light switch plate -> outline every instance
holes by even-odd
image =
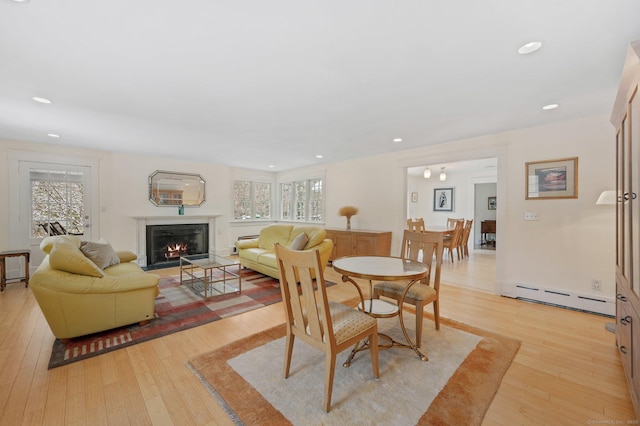
[[[527,221],[538,221],[539,219],[538,214],[535,212],[525,212],[524,216],[524,220]]]

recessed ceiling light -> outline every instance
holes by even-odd
[[[538,50],[542,47],[542,43],[538,41],[533,41],[535,42],[530,42],[523,45],[518,49],[518,53],[522,55],[524,55],[532,53]]]
[[[33,100],[40,103],[47,104],[51,104],[52,102],[52,101],[46,98],[40,97],[32,97]]]
[[[323,155],[316,155],[316,158],[320,159],[323,158]]]
[[[27,3],[30,1],[28,0],[11,0],[18,3]]]
[[[399,143],[403,141],[403,139],[401,138],[394,138],[393,141],[395,143]]]
[[[268,168],[273,168],[276,166],[272,165],[268,165]]]
[[[543,110],[552,110],[557,108],[560,106],[557,104],[550,104],[542,107]]]
[[[60,135],[52,133],[49,133],[48,136],[52,138],[60,138]]]

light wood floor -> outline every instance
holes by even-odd
[[[37,424],[65,425],[132,424],[221,425],[230,423],[219,406],[185,365],[189,359],[284,321],[281,303],[51,370],[47,368],[53,337],[30,290],[19,284],[10,284],[0,296],[0,425]],[[485,425],[542,424],[583,425],[614,421],[628,422],[634,415],[613,335],[603,328],[609,318],[505,298],[452,285],[443,285],[440,298],[442,316],[519,339],[522,345],[485,418]],[[495,281],[495,257],[482,250],[471,250],[472,258],[444,268],[443,282],[479,284],[484,280]],[[340,284],[329,289],[333,300],[344,300],[357,295],[331,268],[327,268],[326,277]],[[176,274],[174,268],[158,271],[161,275]],[[428,320],[424,327],[433,326]]]

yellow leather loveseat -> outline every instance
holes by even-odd
[[[47,255],[30,280],[30,287],[55,337],[65,342],[71,338],[103,331],[138,322],[144,323],[154,318],[154,300],[159,293],[158,286],[159,276],[144,272],[134,261],[137,257],[134,253],[127,251],[114,251],[107,242],[82,242],[78,237],[66,236],[46,237],[39,246]]]
[[[258,238],[243,240],[235,242],[238,252],[239,259],[242,266],[279,279],[279,272],[274,249],[276,243],[293,250],[319,250],[322,264],[326,265],[333,248],[333,243],[330,239],[326,239],[326,232],[324,228],[313,226],[298,226],[279,224],[272,224],[262,229]]]

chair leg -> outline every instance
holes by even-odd
[[[376,327],[370,337],[369,342],[370,354],[372,362],[372,371],[375,379],[379,379],[379,368],[378,345],[378,336],[377,327]]]
[[[286,338],[285,355],[284,362],[283,375],[285,379],[289,376],[291,360],[292,356],[293,346],[295,337],[292,333],[288,333]]]
[[[434,319],[436,330],[440,330],[439,315],[439,301],[437,300],[436,299],[433,303],[434,315]]]
[[[334,371],[336,360],[336,354],[331,352],[327,352],[325,359],[325,375],[324,398],[324,407],[326,412],[330,411],[331,400],[332,394],[332,390],[334,375]]]
[[[422,303],[418,303],[414,306],[416,306],[415,314],[416,324],[416,345],[417,347],[421,347],[421,342],[423,323],[423,305]]]

